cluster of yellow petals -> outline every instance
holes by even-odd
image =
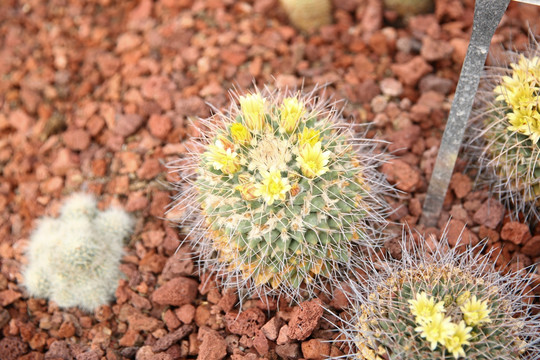
[[[265,113],[266,103],[264,98],[258,93],[253,93],[245,96],[241,96],[239,100],[241,108],[245,123],[248,128],[253,131],[260,131],[264,129],[265,123]]]
[[[251,134],[249,131],[243,124],[239,123],[236,123],[232,124],[230,129],[231,135],[232,138],[235,143],[240,145],[244,145],[250,142],[251,138]]]
[[[304,105],[295,97],[290,97],[284,99],[280,109],[280,126],[286,133],[290,134],[294,132],[298,126],[300,120],[306,112]]]
[[[463,304],[460,308],[463,313],[464,321],[462,320],[458,323],[453,323],[451,318],[445,316],[444,300],[435,303],[435,299],[424,292],[416,293],[416,298],[408,301],[410,305],[410,311],[416,317],[415,321],[419,325],[415,330],[430,343],[431,350],[434,350],[439,344],[445,347],[447,351],[453,355],[455,359],[466,356],[463,346],[470,345],[469,340],[471,336],[472,327],[484,322],[490,322],[488,315],[491,310],[487,310],[487,301],[481,302],[477,301],[475,296],[469,298],[470,293],[467,292],[458,297],[458,304]]]
[[[506,76],[502,77],[502,83],[493,90],[497,96],[495,101],[502,101],[510,108],[507,117],[510,124],[507,129],[513,131],[526,135],[536,144],[540,138],[540,57],[527,58],[522,55],[518,63],[512,63],[512,76]]]
[[[212,165],[214,169],[219,170],[223,173],[228,175],[236,173],[241,167],[238,155],[232,148],[226,147],[224,143],[220,140],[216,140],[215,144],[209,145],[206,153],[207,161]]]
[[[286,194],[291,188],[288,179],[282,177],[280,172],[276,170],[269,172],[262,172],[263,179],[262,183],[256,185],[255,192],[255,196],[262,196],[268,205],[272,205],[276,199],[285,200]]]
[[[310,178],[320,176],[328,171],[330,169],[326,166],[328,163],[331,152],[327,151],[323,152],[321,142],[318,142],[313,145],[308,143],[301,147],[299,151],[299,156],[297,160],[300,167],[303,175]]]

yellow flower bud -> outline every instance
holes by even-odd
[[[265,101],[259,93],[254,94],[249,94],[245,96],[240,96],[240,103],[241,109],[246,126],[251,130],[256,131],[260,131],[264,128],[265,122]]]
[[[305,113],[306,112],[303,103],[294,97],[295,98],[286,98],[284,99],[280,109],[280,126],[285,132],[289,134],[293,133],[296,129],[300,120]]]
[[[240,123],[235,123],[231,126],[230,130],[233,141],[237,144],[244,145],[248,143],[251,139],[251,135],[249,131],[245,126]]]

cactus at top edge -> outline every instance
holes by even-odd
[[[530,274],[525,271],[502,274],[497,272],[489,255],[482,255],[478,247],[465,250],[449,249],[445,239],[433,253],[424,244],[425,240],[420,237],[420,245],[404,241],[402,245],[402,260],[381,260],[374,268],[372,277],[353,285],[350,295],[352,305],[349,310],[349,317],[340,330],[349,351],[348,358],[364,360],[430,359],[438,360],[475,359],[496,360],[538,359],[540,355],[539,335],[540,329],[538,306],[533,303],[533,294],[528,286],[531,282]]]
[[[123,239],[132,231],[133,221],[127,213],[120,209],[112,208],[105,211],[98,211],[93,195],[79,193],[70,197],[62,207],[60,217],[56,219],[46,217],[40,220],[38,226],[31,236],[29,247],[27,251],[28,265],[23,273],[25,287],[32,296],[53,300],[62,308],[77,306],[86,311],[92,311],[111,300],[114,296],[120,275],[119,264],[123,251]]]
[[[535,221],[540,219],[538,209],[540,205],[540,150],[539,146],[540,132],[540,52],[536,49],[525,55],[515,56],[509,67],[492,67],[484,78],[484,91],[478,92],[479,115],[473,118],[473,125],[476,130],[470,147],[478,150],[481,170],[491,175],[495,182],[493,189],[507,206],[514,209],[514,217],[518,217],[520,212],[528,218],[532,215]]]
[[[312,95],[304,96],[286,91],[263,94],[259,91],[239,97],[239,105],[233,104],[229,112],[204,121],[209,129],[194,141],[197,146],[186,163],[176,166],[182,179],[179,184],[183,189],[178,196],[177,208],[182,209],[185,217],[179,220],[189,227],[205,269],[210,265],[224,281],[225,285],[283,293],[299,298],[300,289],[304,288],[311,292],[316,288],[324,288],[321,283],[335,278],[345,269],[359,262],[355,255],[355,248],[359,246],[373,247],[380,244],[389,208],[383,196],[389,188],[384,178],[375,169],[381,162],[381,155],[375,153],[376,142],[362,138],[352,131],[351,126],[342,122],[339,110]]]
[[[317,29],[322,26],[331,24],[332,20],[332,5],[330,0],[279,0],[282,6],[287,14],[288,18],[292,22],[294,26],[304,31],[309,31]]]
[[[390,10],[395,11],[399,15],[406,18],[416,15],[426,13],[433,11],[434,5],[433,0],[383,0],[383,3],[386,10]]]

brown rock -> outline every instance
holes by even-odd
[[[298,343],[289,343],[291,344],[278,345],[275,350],[277,355],[284,359],[298,359],[300,356],[300,347]]]
[[[472,187],[472,183],[470,179],[467,175],[460,173],[454,173],[450,183],[450,187],[454,192],[457,198],[463,198],[471,191]]]
[[[516,221],[512,221],[505,224],[502,229],[500,235],[502,240],[510,241],[517,245],[524,243],[531,238],[531,234],[528,225]]]
[[[290,342],[290,340],[288,336],[289,331],[289,327],[288,325],[284,325],[279,329],[279,333],[277,337],[276,342],[278,345],[282,345]]]
[[[281,319],[279,317],[275,316],[274,316],[265,324],[261,328],[261,330],[266,337],[270,340],[275,341],[278,337],[279,331],[281,327],[282,323]]]
[[[163,115],[153,114],[150,118],[147,125],[151,134],[156,137],[160,139],[165,139],[169,134],[172,128],[172,123],[171,119],[167,116]]]
[[[148,158],[143,163],[137,171],[136,173],[139,178],[143,180],[148,180],[152,179],[158,175],[161,171],[161,166],[160,162],[156,159]]]
[[[138,331],[146,331],[151,332],[157,329],[162,323],[161,321],[152,317],[146,316],[139,312],[131,312],[127,317],[127,322],[129,323],[129,327],[133,330]]]
[[[420,176],[419,172],[410,165],[404,161],[400,159],[392,159],[392,160],[384,164],[382,168],[382,172],[386,175],[389,182],[395,184],[398,189],[408,192],[414,191],[418,186],[420,182]]]
[[[452,88],[453,85],[452,80],[444,78],[438,77],[439,76],[429,74],[424,77],[420,80],[419,87],[420,91],[424,93],[430,91],[434,91],[440,93],[444,95],[448,94]]]
[[[201,118],[205,118],[210,114],[208,107],[203,100],[199,97],[193,96],[195,97],[184,98],[180,98],[175,101],[175,107],[176,111],[179,115],[188,116],[196,116]]]
[[[313,339],[308,341],[302,342],[301,347],[304,359],[309,359],[320,360],[326,358],[330,355],[330,343],[319,339]]]
[[[168,305],[179,306],[194,302],[197,294],[198,282],[192,279],[184,277],[176,277],[163,285],[152,293],[152,301],[153,301],[161,305]]]
[[[401,82],[406,85],[411,86],[415,86],[422,77],[432,71],[433,69],[422,57],[416,56],[411,60],[406,63],[402,64],[397,64],[391,65],[391,69],[398,77]]]
[[[191,304],[185,304],[175,310],[175,313],[179,320],[183,322],[185,324],[190,324],[193,320],[195,316],[196,310],[195,306]]]
[[[421,54],[424,59],[428,61],[436,61],[450,58],[454,50],[454,48],[448,42],[444,41],[436,40],[429,36],[423,36],[422,43]]]
[[[175,314],[171,309],[168,309],[163,313],[162,318],[163,320],[168,329],[171,330],[177,329],[181,324],[180,320],[178,318]]]
[[[74,336],[76,331],[75,327],[71,321],[67,321],[63,322],[59,329],[57,334],[59,338],[69,338]]]
[[[476,223],[480,224],[492,229],[496,228],[502,220],[505,212],[504,206],[499,202],[492,198],[490,198],[485,201],[475,213],[473,219]]]
[[[197,326],[201,327],[207,325],[208,321],[211,317],[211,313],[209,304],[205,303],[203,303],[196,308],[195,313],[194,319]]]
[[[540,256],[540,235],[537,235],[529,239],[524,242],[524,245],[521,250],[522,253],[532,258],[534,258]]]
[[[79,129],[75,129],[73,130],[69,130],[64,133],[62,138],[64,142],[68,148],[75,151],[79,151],[84,150],[88,148],[90,144],[90,136],[85,130]]]
[[[45,355],[45,360],[51,359],[57,359],[70,360],[74,358],[70,349],[67,342],[62,340],[63,341],[54,341],[50,346],[49,344],[49,349]]]
[[[249,337],[254,337],[257,331],[261,328],[265,322],[266,318],[264,314],[260,309],[256,308],[251,308],[244,311],[239,314],[236,312],[230,312],[226,314],[225,319],[227,325],[227,329],[232,333],[240,335],[245,335]]]
[[[308,302],[304,302],[295,307],[292,313],[289,325],[288,337],[292,339],[303,340],[307,338],[318,325],[318,323],[323,313],[322,305],[320,300],[316,299]]]
[[[268,353],[269,349],[269,344],[267,339],[260,329],[255,336],[253,340],[253,346],[255,349],[259,354],[259,355],[264,356]]]
[[[11,304],[17,300],[22,297],[22,294],[13,290],[9,289],[5,290],[0,292],[0,306],[5,307]]]
[[[151,252],[149,252],[143,257],[139,263],[140,270],[144,272],[152,272],[158,275],[162,270],[165,264],[166,260],[164,256]]]
[[[227,354],[226,347],[227,349],[227,344],[224,338],[219,335],[216,331],[206,328],[201,328],[199,331],[198,340],[202,342],[199,346],[198,360],[219,360],[224,358]]]
[[[136,114],[117,114],[115,118],[115,123],[114,132],[119,135],[125,137],[134,134],[143,123],[143,118]]]
[[[138,331],[128,328],[124,335],[119,339],[119,345],[125,347],[130,347],[135,345],[139,340],[140,336]]]
[[[20,357],[28,352],[28,347],[23,341],[16,337],[6,337],[0,340],[0,359],[5,360],[18,360]]]
[[[163,270],[162,275],[165,280],[171,279],[180,276],[190,276],[194,274],[194,266],[191,253],[189,249],[185,245],[177,250],[166,262]]]
[[[448,243],[453,247],[459,244],[459,247],[466,246],[473,246],[478,244],[479,240],[477,236],[466,227],[464,222],[456,219],[451,219],[446,228]]]
[[[167,350],[170,346],[182,339],[193,332],[194,328],[192,325],[183,325],[183,326],[171,333],[165,335],[158,340],[152,347],[152,352],[159,352]]]
[[[151,346],[146,345],[148,346],[143,346],[137,351],[135,359],[138,360],[173,360],[171,356],[169,354],[165,353],[157,353],[157,354],[153,352]]]

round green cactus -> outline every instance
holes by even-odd
[[[489,70],[484,79],[484,91],[478,92],[479,115],[473,118],[472,125],[475,130],[469,148],[478,150],[481,170],[485,173],[491,175],[491,180],[495,179],[493,189],[507,206],[514,209],[514,216],[518,217],[521,212],[527,218],[531,217],[540,220],[538,209],[540,205],[540,150],[538,142],[540,138],[540,52],[537,50],[528,55],[510,56],[515,58],[509,67],[495,67]]]
[[[383,260],[375,266],[374,274],[361,284],[352,284],[350,319],[342,331],[350,349],[350,357],[363,360],[404,359],[438,359],[442,360],[469,359],[503,360],[518,359],[538,359],[540,355],[539,337],[540,325],[537,306],[533,304],[533,295],[527,293],[527,287],[531,280],[526,271],[503,274],[496,271],[489,255],[482,255],[478,247],[458,250],[449,248],[445,240],[433,252],[424,245],[425,240],[420,238],[421,245],[416,245],[411,237],[411,242],[403,241],[402,246],[402,260]]]
[[[383,196],[389,189],[383,177],[376,170],[382,157],[374,152],[377,143],[357,136],[348,125],[341,121],[340,112],[331,105],[311,95],[305,96],[288,92],[261,93],[255,92],[238,98],[240,106],[234,104],[229,112],[204,121],[210,130],[203,132],[201,139],[194,139],[196,147],[187,161],[175,168],[183,179],[179,184],[181,190],[177,206],[182,209],[185,217],[179,221],[189,226],[205,269],[209,263],[226,284],[242,288],[284,292],[297,299],[301,289],[326,288],[322,285],[326,280],[335,278],[340,271],[357,263],[355,248],[359,246],[373,247],[380,244],[389,208]]]

